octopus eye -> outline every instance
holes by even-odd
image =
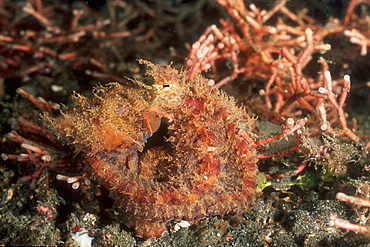
[[[171,88],[175,85],[171,84],[165,84],[161,85],[161,88],[160,89],[164,91],[168,91],[172,89]]]
[[[169,91],[174,90],[175,85],[167,81],[163,81],[162,83],[159,83],[153,86],[160,92],[164,91],[165,92]]]

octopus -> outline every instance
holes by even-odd
[[[138,61],[149,66],[147,77],[152,83],[134,80],[131,86],[114,83],[95,87],[90,98],[75,93],[72,97],[74,106],[63,110],[60,116],[54,118],[44,116],[47,125],[64,143],[74,146],[77,153],[83,153],[86,165],[105,187],[109,189],[118,206],[128,217],[127,225],[133,228],[137,237],[148,239],[159,238],[168,234],[168,223],[176,219],[182,219],[190,221],[214,215],[236,214],[248,210],[254,203],[255,194],[257,153],[253,144],[255,124],[255,119],[249,116],[244,108],[237,105],[235,99],[220,90],[211,90],[206,86],[208,80],[200,75],[191,81],[186,79],[187,71],[179,71],[169,66],[159,66],[143,60]]]

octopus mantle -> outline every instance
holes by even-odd
[[[199,75],[193,80],[186,80],[186,72],[176,70],[169,67],[162,67],[140,60],[152,68],[146,73],[154,79],[153,86],[134,80],[134,86],[124,86],[114,83],[94,88],[93,97],[87,98],[77,94],[73,96],[74,108],[66,109],[59,118],[45,118],[51,129],[61,138],[71,145],[75,146],[77,152],[86,153],[86,164],[109,190],[121,209],[129,215],[130,219],[128,225],[135,228],[136,236],[147,238],[159,238],[167,233],[165,223],[173,219],[182,219],[191,220],[209,215],[221,215],[239,212],[248,209],[253,203],[254,198],[257,157],[251,143],[242,138],[241,132],[250,136],[254,127],[254,120],[248,116],[243,108],[237,107],[233,98],[218,90],[209,90],[206,86],[207,80]]]

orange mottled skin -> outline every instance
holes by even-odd
[[[221,215],[240,212],[246,210],[253,204],[255,189],[256,165],[257,159],[253,145],[239,134],[244,133],[253,139],[254,119],[250,118],[243,108],[236,106],[234,99],[219,90],[209,90],[206,86],[208,81],[200,75],[191,81],[186,80],[186,71],[177,71],[169,66],[163,67],[140,60],[151,68],[147,73],[155,82],[150,86],[136,81],[136,87],[127,87],[114,83],[103,86],[96,87],[90,99],[76,94],[73,98],[75,107],[67,110],[58,118],[45,118],[51,129],[59,136],[67,140],[68,144],[75,146],[77,151],[87,154],[86,163],[91,170],[110,191],[120,208],[129,215],[128,225],[134,228],[137,236],[145,238],[158,238],[167,234],[166,223],[173,219],[182,219],[191,220],[209,215]]]

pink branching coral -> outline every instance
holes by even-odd
[[[232,20],[220,20],[221,28],[213,25],[208,28],[198,41],[193,44],[186,62],[187,67],[191,69],[190,78],[198,72],[205,71],[217,78],[215,84],[208,86],[215,88],[226,84],[238,78],[245,80],[249,78],[264,81],[264,85],[259,92],[261,100],[255,99],[251,107],[257,114],[277,123],[289,117],[296,119],[308,117],[308,126],[314,134],[326,132],[334,137],[345,136],[353,141],[358,142],[359,138],[347,124],[343,107],[350,88],[350,78],[346,74],[342,79],[332,80],[328,65],[324,58],[319,59],[322,68],[320,76],[315,79],[307,76],[302,72],[312,59],[314,54],[319,52],[323,53],[331,49],[331,44],[324,44],[324,39],[331,35],[340,33],[351,38],[351,42],[361,44],[362,48],[361,54],[364,55],[367,47],[366,43],[357,30],[363,25],[361,19],[355,20],[349,24],[347,19],[351,17],[351,12],[347,13],[345,20],[341,23],[338,19],[329,19],[328,23],[324,26],[304,14],[294,14],[285,6],[286,0],[279,1],[270,11],[260,10],[254,5],[250,4],[248,9],[242,1],[232,1],[221,0],[217,1],[228,11]],[[225,63],[227,60],[230,64],[230,72],[222,77],[222,72],[217,71],[220,63]],[[273,16],[276,20],[275,26],[268,24]],[[342,128],[339,132],[333,128],[336,123]],[[287,24],[288,20],[296,24],[293,26]],[[353,0],[349,8],[353,8]],[[303,114],[305,110],[310,114]]]

